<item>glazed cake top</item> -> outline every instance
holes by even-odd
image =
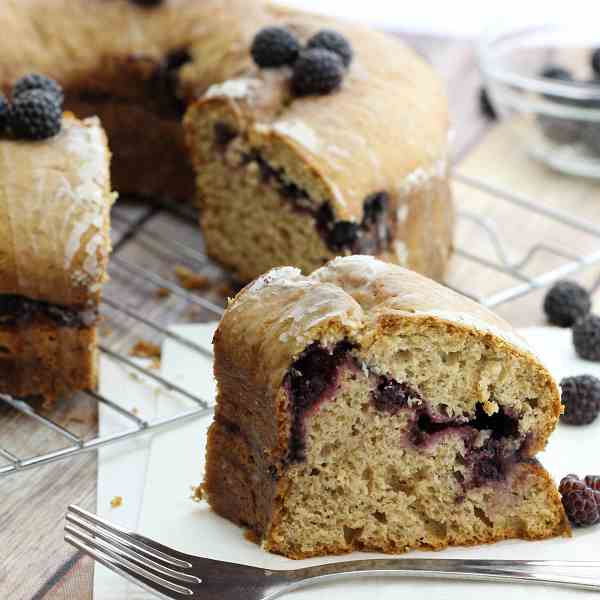
[[[453,328],[513,354],[524,356],[533,370],[541,374],[558,398],[557,386],[551,375],[532,352],[527,343],[507,322],[481,305],[415,272],[366,256],[337,257],[307,277],[294,267],[275,268],[248,285],[229,303],[217,334],[244,340],[243,348],[260,348],[259,354],[265,361],[264,368],[272,374],[272,382],[275,387],[293,360],[315,339],[327,345],[345,339],[367,345],[377,336],[393,334],[395,329],[407,320]]]
[[[65,113],[60,133],[53,138],[36,142],[0,138],[0,294],[12,294],[60,305],[82,308],[97,303],[104,280],[110,246],[109,231],[109,210],[116,196],[111,193],[109,169],[110,157],[105,135],[98,119],[92,118],[81,121]]]
[[[328,199],[338,219],[354,220],[362,211],[362,203],[369,194],[385,191],[394,198],[428,178],[445,173],[448,125],[447,100],[440,80],[423,60],[398,40],[363,27],[268,4],[261,0],[164,0],[159,6],[147,8],[125,0],[96,1],[92,11],[88,0],[4,0],[0,9],[3,25],[2,60],[0,64],[0,86],[29,71],[39,71],[61,82],[68,98],[79,91],[134,102],[148,102],[140,78],[150,82],[171,52],[185,50],[191,59],[176,72],[178,92],[184,97],[233,102],[253,124],[250,135],[257,148],[272,152],[265,157],[276,166],[290,147],[304,156],[306,174],[318,174],[325,188],[318,193]],[[333,28],[347,37],[353,46],[355,56],[340,90],[331,95],[291,98],[286,69],[256,69],[248,52],[254,35],[266,25],[285,25],[303,41],[321,28]]]

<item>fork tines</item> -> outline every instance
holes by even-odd
[[[87,511],[75,506],[70,506],[66,514],[65,541],[88,554],[105,566],[150,591],[167,598],[194,597],[193,587],[202,583],[201,579],[188,572],[193,566],[191,562],[185,559],[185,555],[173,551],[165,552],[166,547],[140,535],[126,531]]]

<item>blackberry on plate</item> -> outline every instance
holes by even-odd
[[[64,94],[61,86],[55,81],[43,75],[35,73],[31,73],[22,77],[14,84],[12,92],[13,100],[14,100],[24,92],[32,90],[42,90],[54,95],[56,97],[61,108],[64,101]]]
[[[2,134],[6,129],[8,125],[9,120],[10,110],[9,103],[4,95],[0,94],[0,134]]]
[[[344,66],[339,56],[333,52],[320,48],[313,48],[302,52],[295,64],[291,82],[294,93],[299,96],[328,94],[340,87],[344,74]]]
[[[578,355],[584,359],[594,361],[600,361],[600,317],[592,314],[590,314],[575,323],[572,330],[574,347]]]
[[[486,87],[481,87],[479,94],[479,104],[482,114],[489,118],[493,120],[497,119],[497,114],[491,101],[488,93]]]
[[[582,490],[586,488],[587,484],[583,481],[575,474],[569,474],[562,478],[559,485],[559,493],[563,495],[576,490]]]
[[[58,101],[54,95],[39,89],[23,92],[15,98],[10,115],[10,125],[17,138],[33,140],[40,140],[52,137],[60,131],[62,119],[62,111]]]
[[[586,289],[574,281],[566,280],[562,280],[557,282],[550,288],[545,297],[543,307],[545,313],[550,323],[563,327],[570,327],[579,319],[587,315],[591,308],[591,303],[590,296]]]
[[[341,34],[333,30],[326,29],[318,32],[309,39],[307,43],[307,48],[320,48],[328,50],[338,55],[342,61],[343,65],[347,68],[353,60],[353,50],[348,40]]]
[[[562,496],[562,502],[569,520],[576,526],[590,526],[596,524],[600,519],[600,511],[599,507],[600,493],[593,490],[590,488],[586,487],[583,489],[578,489],[567,493]]]
[[[564,378],[560,383],[561,391],[561,400],[564,407],[564,412],[560,418],[562,422],[574,425],[583,425],[588,424],[594,421],[600,412],[600,380],[588,374]]]
[[[591,65],[594,72],[596,76],[600,76],[600,48],[596,48],[592,53],[591,58]]]
[[[282,27],[271,26],[261,29],[255,36],[251,46],[250,52],[255,63],[262,68],[274,68],[293,64],[296,60],[300,51],[300,43],[296,37],[289,31]]]
[[[585,484],[586,485],[592,489],[598,491],[600,491],[600,476],[598,475],[587,475],[584,480]]]

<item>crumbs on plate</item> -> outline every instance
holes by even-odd
[[[123,505],[123,497],[121,496],[115,496],[110,502],[111,507],[114,509],[119,507]]]
[[[201,502],[203,499],[204,494],[203,489],[201,483],[200,485],[194,486],[195,485],[190,486],[191,492],[191,494],[190,499],[195,502]]]
[[[188,290],[205,290],[210,286],[211,282],[207,276],[196,273],[186,267],[181,265],[177,265],[174,270],[176,278],[181,286],[182,287]]]
[[[129,351],[130,356],[152,359],[152,364],[150,368],[155,369],[159,369],[161,365],[160,358],[161,360],[161,347],[155,344],[144,340],[139,340]]]

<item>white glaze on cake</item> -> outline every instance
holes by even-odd
[[[444,157],[437,160],[428,168],[419,167],[403,178],[403,179],[399,187],[400,194],[406,194],[427,184],[431,179],[444,177],[446,175],[447,167],[447,161]]]
[[[80,121],[68,113],[63,116],[62,130],[54,137],[40,141],[28,141],[3,138],[0,142],[0,222],[0,254],[5,258],[0,264],[0,293],[13,294],[67,306],[74,304],[95,303],[103,281],[110,244],[108,233],[110,207],[115,198],[110,192],[110,154],[100,122],[96,117]]]
[[[350,327],[360,329],[366,314],[384,310],[411,318],[429,317],[481,333],[492,335],[518,350],[534,354],[527,342],[507,323],[486,308],[444,287],[414,273],[367,256],[355,255],[347,257],[338,257],[308,276],[303,276],[298,269],[289,267],[275,269],[259,278],[242,292],[235,302],[240,303],[255,301],[265,293],[264,288],[271,286],[273,299],[285,290],[298,289],[298,301],[292,304],[280,316],[282,323],[286,323],[279,340],[285,343],[291,338],[300,339],[321,323],[331,319],[337,319]]]
[[[205,94],[205,98],[220,97],[224,97],[234,99],[241,99],[246,97],[261,84],[260,80],[252,78],[240,78],[236,79],[232,79],[216,84],[211,85]]]

